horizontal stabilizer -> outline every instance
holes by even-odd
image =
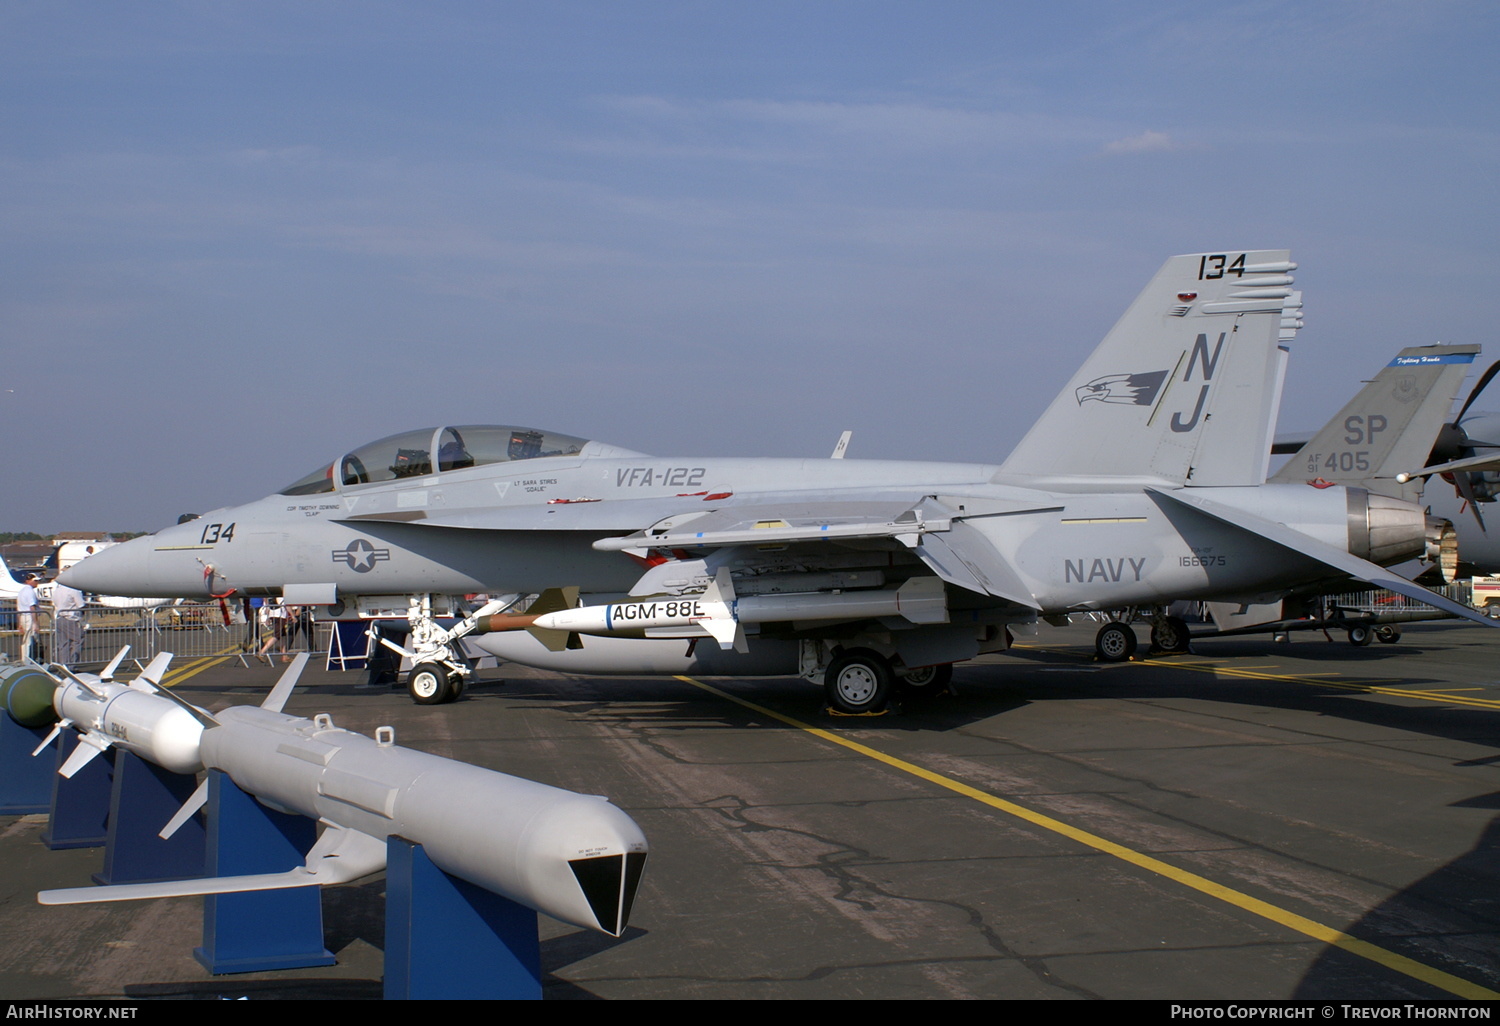
[[[1420,601],[1457,617],[1465,618],[1492,628],[1500,628],[1500,623],[1468,607],[1444,597],[1403,578],[1387,569],[1277,522],[1191,494],[1189,489],[1170,491],[1151,487],[1153,494],[1208,515],[1216,520],[1259,536],[1357,579]]]

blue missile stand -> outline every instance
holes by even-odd
[[[116,750],[108,749],[96,756],[69,779],[57,773],[80,742],[77,734],[70,730],[63,730],[57,739],[56,760],[53,766],[53,786],[49,823],[42,836],[43,843],[51,850],[103,846],[106,841]]]
[[[104,869],[93,877],[98,884],[120,884],[204,877],[206,832],[203,822],[198,816],[191,817],[170,839],[161,839],[159,833],[196,789],[196,777],[171,772],[124,751],[117,751],[110,803]]]
[[[204,896],[204,945],[194,950],[194,957],[215,975],[331,965],[337,960],[323,945],[321,887],[302,887]],[[277,812],[264,807],[220,771],[209,770],[207,864],[209,876],[221,877],[283,872],[302,865],[316,838],[316,821],[304,817]]]
[[[20,726],[8,715],[0,712],[0,815],[20,815],[49,812],[52,789],[52,776],[56,769],[51,760],[31,754],[48,734],[49,728],[32,728]]]
[[[385,999],[513,999],[538,1000],[542,997],[537,913],[530,908],[447,874],[430,861],[422,846],[391,835],[387,842],[387,881],[384,995]]]

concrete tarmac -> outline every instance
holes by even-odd
[[[309,670],[287,709],[366,733],[391,723],[401,744],[575,790],[606,795],[636,818],[652,847],[629,931],[619,940],[542,919],[546,998],[873,998],[1438,999],[1495,997],[1500,990],[1500,659],[1500,633],[1447,623],[1410,625],[1399,642],[1358,648],[1311,633],[1281,646],[1263,638],[1199,641],[1195,654],[1103,665],[1092,660],[1093,627],[1041,628],[1016,650],[959,667],[952,695],[907,702],[878,718],[836,717],[825,712],[820,689],[798,680],[581,679],[513,667],[492,670],[455,705],[418,708],[401,691],[361,689],[362,675]],[[325,891],[325,940],[340,962],[329,968],[211,977],[190,955],[201,939],[201,898],[43,909],[33,898],[38,889],[85,885],[101,864],[101,850],[47,851],[40,843],[43,817],[0,817],[0,998],[379,998],[382,989],[383,879]],[[174,670],[175,690],[211,710],[259,701],[281,670],[229,663]]]

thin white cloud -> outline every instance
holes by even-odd
[[[1110,142],[1103,147],[1103,152],[1112,155],[1170,151],[1182,149],[1182,144],[1175,142],[1168,133],[1147,130],[1139,134]]]

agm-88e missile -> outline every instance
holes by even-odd
[[[746,650],[743,624],[776,621],[822,621],[901,616],[915,623],[943,623],[948,617],[941,579],[915,576],[899,588],[777,594],[736,597],[728,569],[720,568],[701,595],[664,597],[572,608],[550,596],[538,600],[547,609],[523,614],[500,614],[478,618],[475,634],[528,630],[552,650],[559,650],[575,635],[636,638],[664,636],[665,632],[698,628],[709,634],[725,649]]]
[[[179,772],[216,768],[267,807],[321,821],[325,828],[303,865],[282,873],[49,891],[38,895],[44,905],[275,889],[347,882],[385,869],[387,837],[394,835],[422,845],[433,864],[452,875],[564,921],[619,936],[625,928],[648,848],[636,823],[607,801],[394,745],[392,728],[380,727],[374,739],[336,727],[325,713],[308,720],[280,712],[308,658],[300,655],[260,707],[232,707],[214,715],[190,705],[155,683],[171,656],[163,654],[128,686],[74,675],[68,682],[33,672],[18,680],[0,679],[0,698],[8,707],[27,706],[34,721],[41,676],[52,682],[54,707],[94,755],[113,744]],[[207,802],[206,780],[161,832],[167,838]]]

